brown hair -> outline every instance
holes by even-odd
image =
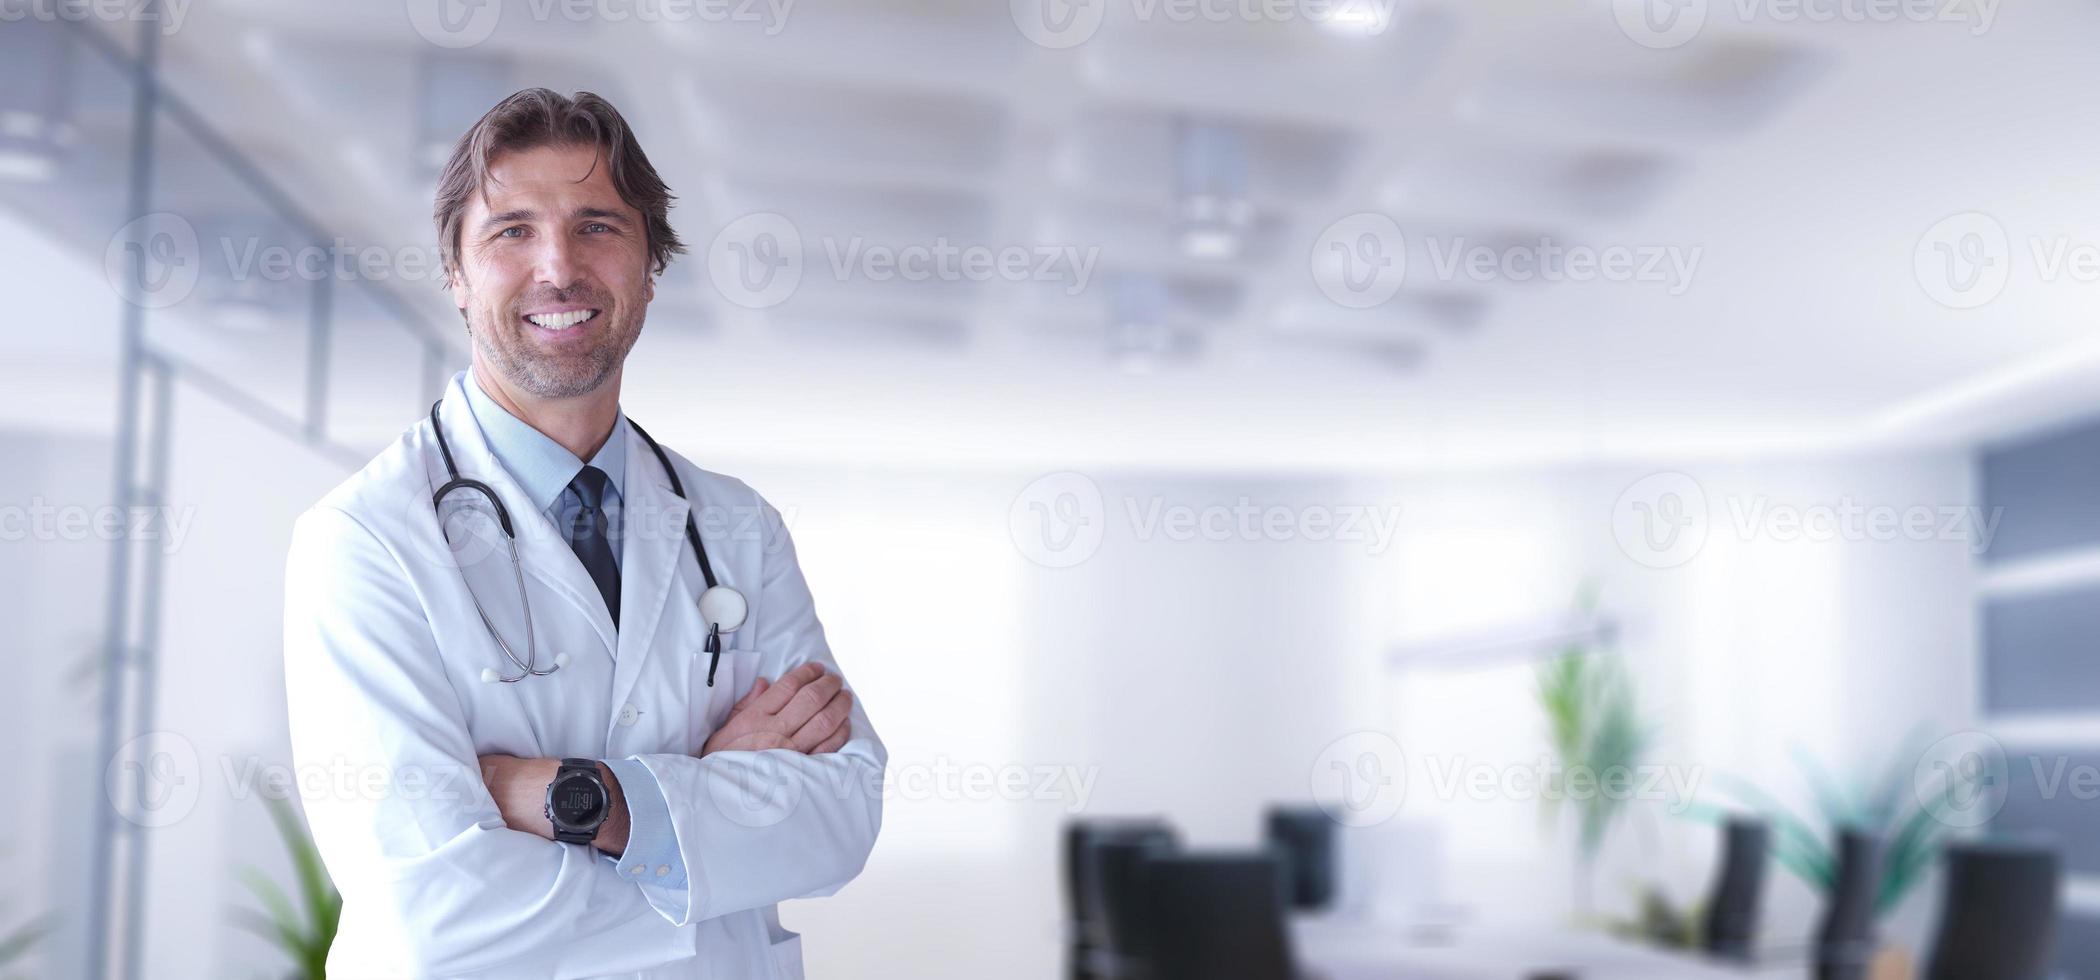
[[[500,153],[543,146],[594,145],[601,150],[609,168],[609,176],[622,201],[643,215],[652,273],[662,274],[672,256],[687,250],[667,221],[673,195],[654,169],[621,114],[607,100],[587,91],[567,97],[543,87],[520,90],[495,105],[459,139],[440,175],[433,211],[447,283],[458,274],[459,235],[470,195],[485,192],[491,160]]]

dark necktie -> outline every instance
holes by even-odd
[[[573,550],[597,586],[617,628],[620,616],[620,585],[619,570],[609,538],[609,520],[602,506],[609,481],[608,476],[596,467],[585,465],[567,486],[581,501],[570,528],[570,542]]]

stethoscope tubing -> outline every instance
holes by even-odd
[[[527,656],[521,660],[499,632],[471,585],[467,590],[482,621],[506,659],[522,673],[511,675],[499,672],[484,672],[484,678],[514,684],[528,677],[550,675],[565,665],[565,657],[557,656],[553,665],[543,669],[537,666],[536,636],[516,541],[515,527],[507,509],[493,489],[483,482],[461,476],[439,420],[442,401],[434,402],[429,417],[449,480],[433,492],[432,505],[435,512],[448,494],[462,490],[478,493],[491,504],[505,537],[521,608],[525,611],[527,634]],[[719,587],[704,544],[698,532],[690,500],[684,528],[686,538],[692,546],[707,589]],[[644,429],[630,419],[628,423],[650,448],[664,470],[674,493],[683,501],[686,497],[682,483],[667,453]],[[711,622],[705,650],[711,655],[706,684],[712,688],[720,656],[720,624]]]

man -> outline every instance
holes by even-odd
[[[778,925],[776,902],[834,892],[859,873],[878,834],[884,749],[832,658],[780,514],[746,486],[659,450],[619,409],[622,364],[639,336],[656,277],[682,248],[667,219],[671,196],[618,111],[597,96],[527,89],[501,102],[460,139],[440,180],[435,213],[450,291],[473,342],[472,368],[454,379],[433,414],[300,519],[288,564],[285,657],[294,755],[301,772],[336,772],[301,785],[314,838],[346,904],[328,970],[337,977],[801,977],[799,938]]]

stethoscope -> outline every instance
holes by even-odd
[[[551,667],[539,669],[533,621],[511,517],[495,491],[483,482],[463,477],[457,469],[439,420],[441,402],[433,403],[430,419],[450,481],[433,492],[433,509],[440,508],[446,495],[458,489],[477,492],[491,504],[506,539],[521,609],[525,612],[528,653],[522,660],[503,638],[469,582],[465,584],[479,616],[502,653],[520,673],[511,675],[490,667],[483,670],[481,680],[488,683],[516,683],[528,677],[549,675],[569,664],[568,654],[556,653]],[[745,597],[735,588],[718,584],[689,505],[684,528],[706,585],[698,599],[699,614],[710,627],[703,649],[710,657],[706,684],[712,688],[721,652],[721,634],[732,633],[742,625],[749,609]],[[630,419],[628,423],[650,448],[666,472],[674,494],[685,500],[682,483],[673,464],[658,443]],[[439,525],[448,547],[454,547],[440,511]]]

